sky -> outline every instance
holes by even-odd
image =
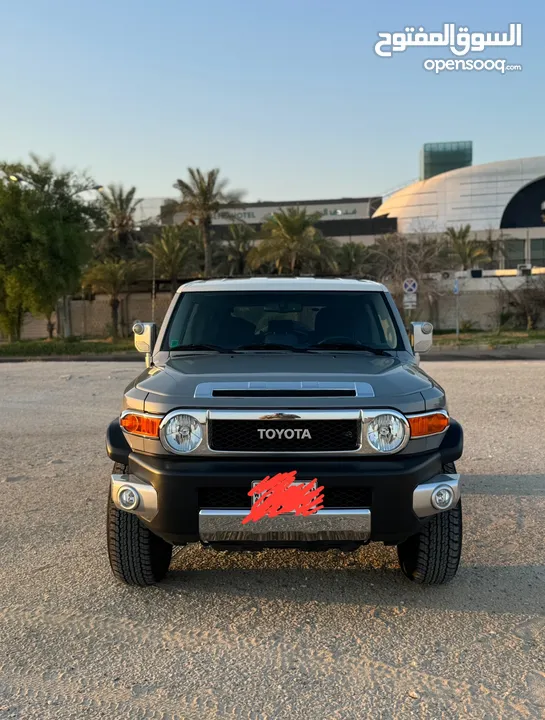
[[[99,184],[119,183],[136,186],[140,197],[176,196],[172,183],[187,176],[187,167],[219,168],[233,189],[244,190],[246,200],[301,200],[382,195],[419,177],[419,151],[424,142],[473,140],[474,164],[545,154],[544,110],[545,4],[536,0],[461,0],[441,4],[427,0],[384,0],[377,4],[362,0],[193,0],[0,0],[0,68],[0,136],[2,160],[27,160],[29,151],[54,159],[59,167],[88,170]],[[507,31],[509,23],[523,24],[523,47],[487,48],[482,58],[503,58],[523,66],[522,72],[426,72],[422,66],[425,58],[454,58],[447,49],[411,48],[388,59],[374,54],[379,32],[400,32],[407,26],[422,26],[428,31],[440,30],[447,21],[468,27],[471,32]]]

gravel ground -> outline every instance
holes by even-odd
[[[193,546],[177,552],[169,578],[160,588],[127,589],[112,578],[105,553],[105,503],[111,464],[104,451],[104,431],[119,407],[122,391],[141,363],[72,363],[0,364],[0,508],[0,719],[139,718],[206,720],[210,718],[295,719],[386,718],[545,718],[545,435],[542,417],[545,400],[545,362],[423,363],[448,391],[451,411],[465,426],[466,450],[458,469],[464,474],[465,543],[461,570],[452,584],[434,589],[412,586],[399,572],[394,551],[376,544],[352,554],[307,554],[288,551],[225,555]]]

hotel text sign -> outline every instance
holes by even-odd
[[[247,206],[235,208],[225,213],[221,213],[212,220],[214,225],[227,225],[238,221],[250,224],[263,224],[274,213],[294,207],[305,209],[309,215],[319,215],[319,221],[358,219],[370,218],[370,205],[368,201],[361,202],[328,204],[261,206],[249,204]],[[174,223],[181,223],[184,218],[184,213],[177,213],[174,218]]]

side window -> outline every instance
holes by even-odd
[[[394,349],[397,347],[398,339],[395,325],[393,320],[383,298],[380,295],[375,302],[375,309],[379,319],[380,324],[384,334],[384,338],[389,348]]]
[[[374,306],[366,303],[364,306],[365,321],[364,332],[369,336],[364,339],[368,343],[379,346],[384,344],[384,339],[379,326],[380,320],[377,316],[376,310]]]

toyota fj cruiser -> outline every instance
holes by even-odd
[[[381,284],[350,279],[259,277],[189,282],[177,291],[158,334],[153,323],[134,324],[136,349],[146,354],[146,368],[125,390],[121,413],[107,429],[107,453],[115,463],[110,482],[107,537],[110,563],[115,576],[129,585],[149,585],[159,581],[167,574],[173,547],[199,541],[208,547],[224,550],[283,548],[352,550],[373,540],[396,546],[403,574],[417,583],[440,584],[454,578],[460,559],[462,535],[460,480],[453,463],[463,455],[463,428],[449,415],[444,390],[419,367],[419,355],[431,348],[433,327],[428,323],[412,322],[410,340],[389,291]],[[250,517],[255,503],[264,500],[254,487],[266,478],[288,473],[317,500],[311,510],[271,502],[272,511],[257,519]]]

